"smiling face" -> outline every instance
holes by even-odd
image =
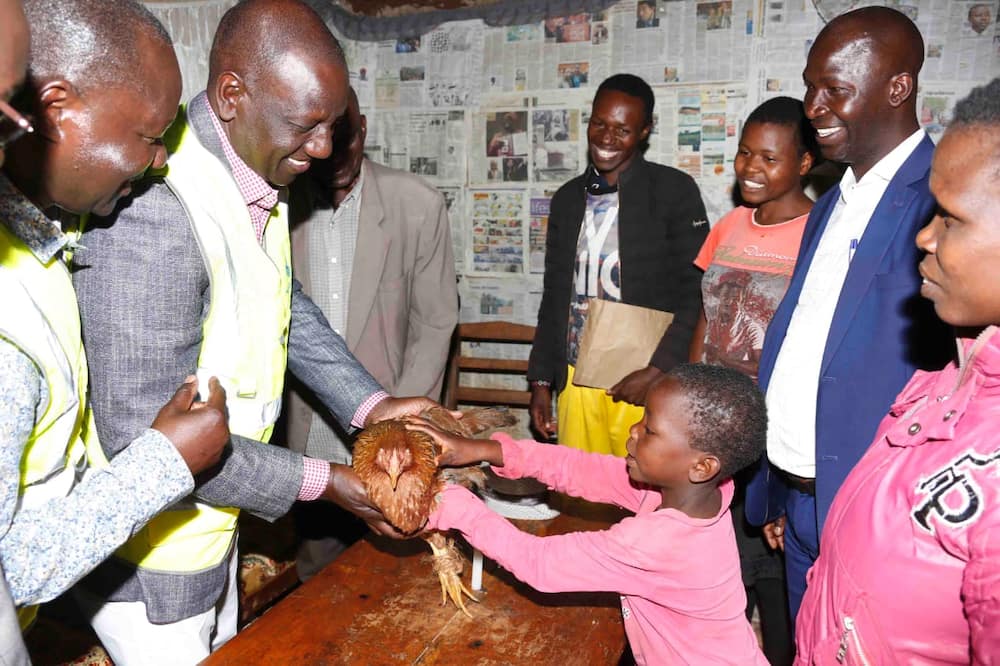
[[[604,90],[595,98],[587,131],[590,160],[601,175],[612,185],[616,185],[620,175],[632,161],[649,134],[651,127],[646,121],[644,105],[641,99],[616,90]]]
[[[276,187],[286,186],[308,169],[312,161],[329,157],[332,150],[334,122],[344,113],[347,103],[348,77],[345,65],[335,59],[289,51],[279,56],[276,62],[264,71],[240,81],[228,72],[219,77],[217,97],[219,113],[235,151],[255,172]]]
[[[181,79],[178,64],[171,45],[149,36],[140,36],[138,49],[144,54],[133,82],[113,87],[94,87],[79,94],[73,89],[42,86],[41,97],[51,103],[44,105],[45,127],[40,130],[47,137],[57,137],[45,162],[45,179],[48,202],[74,213],[110,214],[120,198],[131,192],[131,184],[150,167],[162,167],[168,157],[160,138],[174,119],[181,93]]]
[[[796,196],[801,189],[801,178],[811,169],[812,157],[807,151],[800,155],[797,136],[798,128],[792,125],[753,122],[744,126],[734,163],[734,167],[742,199],[750,206],[756,207],[764,203],[788,196]]]
[[[995,127],[979,126],[962,126],[946,132],[935,151],[931,171],[930,188],[938,203],[939,212],[916,237],[917,246],[927,253],[919,266],[923,281],[921,295],[933,301],[938,317],[953,326],[976,327],[1000,323],[1000,259],[1000,189],[995,185],[1000,171],[1000,142]]]
[[[859,178],[897,144],[896,134],[885,131],[887,118],[895,109],[890,102],[891,85],[888,58],[878,56],[869,38],[857,27],[822,33],[810,50],[803,76],[806,87],[804,102],[805,113],[817,130],[817,141],[824,157],[835,162],[851,164]]]
[[[632,480],[661,488],[676,489],[688,484],[691,469],[703,454],[691,448],[688,443],[689,411],[688,401],[675,378],[668,377],[653,384],[646,395],[646,406],[642,420],[631,427],[626,447],[628,454],[626,462],[629,475]]]

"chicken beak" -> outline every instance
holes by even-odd
[[[402,473],[401,464],[398,458],[393,457],[391,460],[387,471],[392,489],[395,493],[399,478]]]

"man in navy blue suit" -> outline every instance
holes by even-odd
[[[917,232],[931,218],[935,205],[927,187],[933,144],[918,124],[916,112],[917,77],[923,61],[924,43],[916,26],[902,13],[883,7],[868,7],[838,16],[822,30],[811,48],[803,75],[806,84],[805,107],[824,157],[848,165],[841,182],[817,201],[808,220],[791,284],[767,331],[758,378],[766,391],[769,414],[767,453],[747,490],[746,511],[750,522],[764,525],[768,541],[785,549],[790,610],[794,618],[805,589],[805,574],[818,555],[819,536],[829,505],[845,477],[868,447],[878,424],[915,368],[939,368],[954,350],[947,329],[936,317],[928,302],[919,299],[918,251],[913,241]]]

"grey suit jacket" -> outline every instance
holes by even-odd
[[[458,320],[458,298],[450,230],[444,196],[420,177],[365,160],[357,243],[352,265],[346,336],[348,347],[376,379],[394,396],[426,396],[439,401],[452,332]],[[308,226],[329,220],[331,206],[307,176],[293,185],[291,205],[293,273],[309,294],[313,272],[325,268],[310,265],[306,243]],[[325,452],[307,451],[306,447],[313,411],[307,391],[293,390],[287,407],[289,448],[322,457]]]
[[[130,200],[121,203],[112,218],[91,220],[74,259],[74,281],[79,300],[84,340],[90,368],[91,401],[101,443],[108,456],[115,455],[148,426],[185,377],[195,372],[202,339],[202,326],[209,307],[209,277],[185,209],[163,180],[151,179],[139,185]],[[324,316],[295,282],[288,345],[288,369],[315,392],[321,402],[346,428],[361,401],[382,388],[349,352],[343,340],[331,330]],[[220,506],[235,506],[271,521],[288,511],[301,488],[303,464],[300,454],[235,435],[220,467],[199,477],[196,498]],[[224,564],[202,572],[185,575],[154,573],[147,570],[109,573],[109,568],[127,566],[114,558],[87,579],[88,587],[117,601],[146,601],[149,620],[160,623],[175,621],[210,608],[218,598],[227,574]],[[188,122],[201,143],[229,169],[201,93],[188,106]]]

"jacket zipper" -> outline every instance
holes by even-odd
[[[856,630],[856,626],[853,618],[849,616],[845,616],[843,620],[844,629],[836,656],[838,663],[845,663],[848,651],[852,644],[859,660],[865,666],[871,666],[862,648],[859,636]]]

